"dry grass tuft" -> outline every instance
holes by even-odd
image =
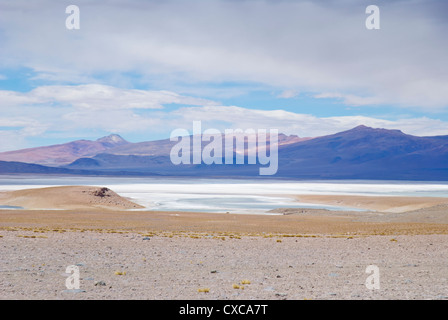
[[[115,273],[113,274],[118,275],[126,275],[126,271],[115,271]]]
[[[236,284],[234,284],[232,285],[233,289],[239,289],[244,290],[244,286]]]

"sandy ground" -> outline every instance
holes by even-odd
[[[436,205],[447,204],[448,206],[448,198],[428,197],[409,197],[387,196],[365,196],[343,195],[299,195],[294,197],[298,201],[306,203],[322,204],[349,207],[391,213],[401,213],[432,207]]]
[[[182,235],[170,234],[146,236],[138,233],[58,232],[35,233],[31,231],[6,231],[1,231],[0,288],[2,299],[241,299],[448,299],[448,235],[376,236],[346,238],[320,237],[260,237],[244,236],[240,238],[216,237],[209,235]],[[77,265],[81,279],[79,290],[71,291],[65,288],[66,268],[71,265]],[[379,289],[367,289],[366,282],[370,275],[365,269],[370,265],[378,266],[379,273]],[[28,238],[36,235],[45,237]]]
[[[254,215],[177,212],[128,211],[113,209],[99,211],[97,207],[66,210],[0,210],[0,299],[346,299],[448,299],[448,205],[433,199],[430,206],[411,199],[386,199],[377,199],[376,204],[384,207],[383,211],[350,212],[304,209],[279,209],[276,215]],[[65,272],[68,265],[77,265],[80,272],[80,290],[67,290],[65,283],[68,276]],[[374,290],[366,288],[366,267],[373,264],[379,268],[380,289]],[[326,200],[362,203],[373,199],[332,198]],[[413,204],[410,211],[394,210],[384,211],[403,206]]]
[[[117,209],[137,209],[143,207],[120,196],[108,188],[79,186],[65,186],[61,187],[53,187],[33,189],[29,189],[0,193],[0,205],[16,206],[31,210],[40,209]]]

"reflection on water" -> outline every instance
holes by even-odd
[[[139,202],[141,204],[148,207],[150,210],[167,211],[171,211],[175,210],[182,211],[198,211],[222,213],[226,212],[233,213],[265,213],[270,210],[278,208],[318,208],[332,210],[360,210],[351,208],[333,206],[302,203],[297,202],[290,198],[283,197],[261,196],[254,196],[248,195],[236,196],[220,194],[216,195],[192,194],[152,194],[152,198],[156,200],[151,203]]]
[[[16,206],[0,205],[0,209],[23,209],[23,207]]]

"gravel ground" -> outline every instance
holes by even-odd
[[[354,237],[334,237],[321,235],[316,237],[244,236],[240,238],[218,237],[203,234],[199,236],[191,233],[147,236],[133,232],[118,233],[82,232],[48,232],[41,234],[24,230],[0,230],[0,299],[158,299],[162,300],[183,299],[191,300],[202,299],[301,299],[448,299],[448,235],[411,235]],[[80,272],[80,290],[67,290],[66,285],[66,267],[75,264]],[[368,289],[365,282],[369,275],[365,268],[370,265],[376,265],[379,269],[379,289]]]

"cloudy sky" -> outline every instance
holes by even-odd
[[[115,132],[133,142],[165,138],[176,128],[192,129],[192,121],[202,120],[204,128],[254,128],[277,128],[281,132],[302,136],[315,136],[334,133],[362,124],[374,127],[397,129],[416,135],[448,134],[448,2],[431,0],[329,0],[317,1],[283,0],[114,0],[108,1],[0,0],[0,151],[65,142],[77,139],[95,139]],[[366,6],[377,5],[380,10],[380,30],[366,29]],[[66,29],[66,6],[76,4],[80,10],[80,29]]]

